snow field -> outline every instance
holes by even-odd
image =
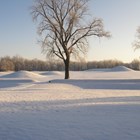
[[[28,72],[24,71],[16,73],[15,72],[5,73],[0,73],[0,140],[95,140],[139,140],[140,138],[140,72],[133,71],[124,67],[120,67],[109,70],[94,70],[79,72],[71,72],[71,80],[63,80],[63,72]],[[51,80],[51,83],[47,82]]]

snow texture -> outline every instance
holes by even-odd
[[[108,70],[94,70],[78,72],[70,72],[71,76],[71,80],[63,80],[64,72],[29,72],[25,71],[0,73],[0,140],[139,140],[140,138],[140,73],[122,66]]]

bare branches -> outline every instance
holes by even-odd
[[[136,39],[133,43],[132,45],[134,49],[135,50],[136,50],[140,48],[140,25],[137,29],[136,35]]]
[[[132,45],[133,45],[134,50],[136,50],[140,48],[140,41],[134,41]]]
[[[58,57],[63,59],[66,58],[62,55],[67,55],[71,54],[77,47],[77,49],[82,51],[83,46],[87,47],[87,42],[86,38],[89,36],[108,37],[110,36],[109,32],[104,31],[103,23],[101,19],[93,19],[93,21],[92,22],[88,24],[82,25],[82,20],[87,14],[87,4],[88,0],[56,0],[58,1],[52,0],[36,0],[36,2],[32,9],[33,20],[34,19],[39,20],[40,22],[38,30],[39,35],[45,34],[43,35],[49,36],[49,42],[52,42],[51,45],[53,44],[53,51],[50,52],[53,53],[57,55],[57,57],[59,52],[61,56]],[[57,48],[58,52],[57,54],[54,50],[54,48]],[[44,42],[46,42],[46,38],[45,37]],[[49,43],[47,43],[46,48],[48,44]],[[74,48],[75,48],[75,49],[71,49]]]
[[[91,36],[104,37],[110,37],[110,33],[105,31],[104,28],[103,23],[101,19],[93,19],[92,22],[88,23],[85,22],[85,19],[87,19],[88,11],[88,1],[90,0],[35,0],[34,6],[32,8],[32,13],[33,19],[39,21],[38,32],[39,34],[43,36],[42,47],[42,51],[43,53],[48,55],[49,56],[53,56],[53,54],[63,60],[65,64],[69,63],[71,54],[86,53],[87,51],[88,46],[87,37]]]

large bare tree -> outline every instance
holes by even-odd
[[[140,26],[139,26],[136,31],[136,40],[133,42],[133,46],[135,50],[140,48]]]
[[[87,37],[91,36],[104,37],[109,37],[110,33],[105,31],[104,28],[102,20],[97,18],[93,18],[93,19],[89,21],[88,16],[89,18],[88,9],[88,4],[89,0],[35,0],[34,4],[32,8],[32,13],[33,19],[39,21],[38,32],[42,37],[43,38],[42,43],[42,52],[46,54],[48,56],[52,56],[54,55],[58,57],[63,60],[65,67],[65,79],[69,79],[69,69],[70,59],[72,54],[77,55],[82,52],[83,53],[85,53],[87,49],[88,44]]]

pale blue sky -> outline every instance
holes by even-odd
[[[110,31],[112,35],[111,39],[99,39],[94,37],[90,38],[90,47],[87,59],[93,61],[91,60],[117,59],[125,62],[129,62],[136,58],[139,59],[140,54],[140,50],[134,51],[131,45],[135,38],[136,29],[140,24],[140,0],[90,0],[90,12],[92,16],[101,18],[104,20],[105,28]],[[41,53],[41,49],[37,43],[39,37],[36,32],[36,27],[35,23],[33,23],[29,8],[32,4],[32,0],[0,0],[0,57],[8,55],[10,56],[19,55],[28,58],[33,58],[46,59]]]

